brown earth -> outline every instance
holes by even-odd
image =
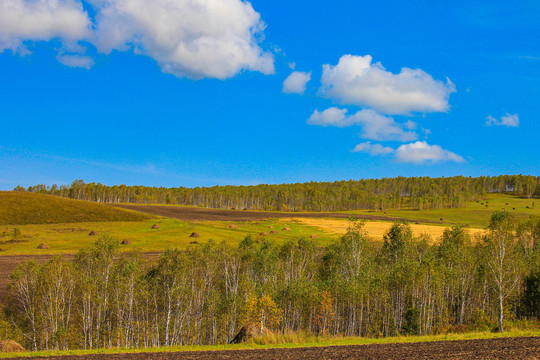
[[[333,359],[337,360],[354,359],[376,359],[380,360],[391,359],[530,359],[540,359],[540,337],[523,337],[521,338],[504,338],[485,340],[444,341],[416,343],[359,345],[286,349],[228,350],[212,351],[117,354],[100,354],[77,356],[60,356],[53,359],[104,360],[114,360],[118,359],[135,360],[199,360],[222,359],[258,360],[283,359],[287,360],[298,359]],[[23,359],[52,359],[47,357],[22,358]]]
[[[142,212],[150,214],[188,221],[204,220],[215,221],[240,221],[263,220],[271,218],[341,218],[348,219],[352,214],[344,213],[312,212],[277,212],[255,211],[241,211],[221,209],[214,209],[180,206],[141,205],[130,204],[128,205],[115,205],[123,208]],[[408,219],[378,215],[370,215],[362,214],[360,215],[354,215],[356,218],[370,220],[393,221],[405,221]],[[424,220],[420,221],[424,223],[443,223],[442,221]]]

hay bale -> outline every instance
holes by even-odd
[[[99,234],[95,231],[93,230],[87,235],[91,236],[95,236]]]
[[[129,245],[131,244],[130,240],[126,239],[125,239],[120,243],[123,245]]]
[[[274,227],[272,226],[267,226],[267,228],[272,229]]]
[[[49,248],[46,244],[42,243],[36,248],[39,249],[49,249]]]
[[[272,335],[272,332],[267,328],[263,326],[262,335],[260,327],[256,324],[250,323],[250,324],[243,326],[239,331],[235,337],[231,340],[230,344],[236,344],[245,342],[250,339],[263,335],[265,336]]]
[[[238,229],[238,226],[233,224],[228,227],[231,229]]]
[[[25,350],[21,345],[16,342],[12,340],[3,340],[5,341],[0,341],[0,352],[24,352]]]
[[[276,234],[279,232],[276,230],[271,230],[270,233],[272,234]]]
[[[318,235],[316,234],[312,234],[311,233],[310,238],[318,238]]]
[[[188,236],[191,238],[199,238],[200,236],[197,232],[193,232]]]
[[[263,236],[268,236],[268,233],[264,232],[262,232],[258,235]]]
[[[282,230],[282,231],[289,232],[292,230],[288,227],[284,227]]]
[[[154,224],[151,228],[152,229],[160,229],[160,226],[158,224]]]

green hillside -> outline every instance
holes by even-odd
[[[0,191],[0,225],[48,224],[59,223],[92,222],[115,221],[141,221],[149,218],[148,215],[133,211],[118,208],[111,206],[87,201],[75,200],[48,195],[20,192],[8,192]]]

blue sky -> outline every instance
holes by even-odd
[[[177,0],[89,0],[4,0],[0,5],[0,190],[37,184],[66,184],[76,179],[112,184],[163,186],[205,186],[235,184],[281,183],[403,176],[493,175],[510,173],[540,175],[538,138],[540,123],[536,109],[540,95],[540,3],[533,1],[462,1],[444,2],[422,1],[303,1]],[[297,74],[284,83],[294,70]]]

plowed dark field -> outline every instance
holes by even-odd
[[[356,346],[317,347],[288,349],[241,350],[160,353],[112,354],[102,354],[79,356],[62,356],[53,359],[106,360],[124,359],[129,360],[187,360],[232,359],[246,360],[295,359],[377,359],[381,360],[390,359],[529,359],[540,359],[540,337],[524,337],[522,338],[505,338],[486,340],[475,340],[395,344],[360,345]],[[33,357],[27,359],[52,359],[45,357]]]
[[[128,205],[115,205],[120,207],[150,214],[188,221],[206,220],[213,221],[238,221],[261,220],[271,218],[348,218],[352,215],[346,213],[300,212],[276,212],[214,209],[180,206],[139,205],[132,204]],[[380,215],[369,215],[363,214],[361,215],[354,215],[358,218],[369,220],[394,221],[403,221],[407,219]],[[428,220],[420,220],[424,223],[441,223],[443,222]]]

